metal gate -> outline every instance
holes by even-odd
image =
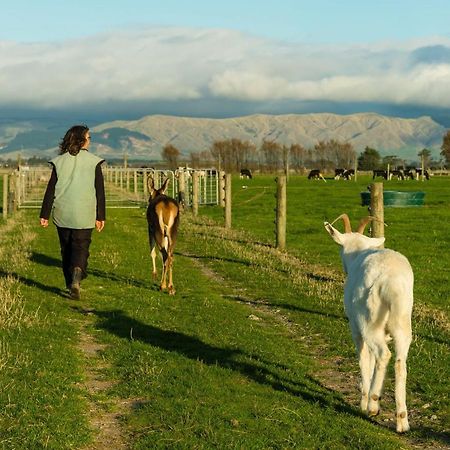
[[[167,177],[170,180],[166,194],[178,200],[183,200],[185,206],[192,206],[193,179],[195,173],[198,180],[198,205],[219,205],[219,174],[213,169],[180,169],[176,171],[166,170],[158,170],[146,168],[133,168],[113,167],[105,166],[103,170],[105,184],[106,208],[138,208],[146,205],[149,197],[148,182],[151,177],[154,181],[155,187],[159,188]],[[51,173],[51,166],[21,166],[10,175],[10,183],[14,196],[14,200],[18,208],[40,208]]]
[[[47,166],[19,166],[19,169],[13,172],[10,176],[10,186],[17,208],[31,208],[40,209],[41,207],[44,195],[51,173],[51,168]]]

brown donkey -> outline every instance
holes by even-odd
[[[157,275],[156,264],[156,245],[161,253],[163,264],[163,269],[160,288],[162,290],[168,289],[168,293],[172,295],[175,294],[172,277],[173,252],[175,246],[179,221],[179,206],[176,200],[170,197],[165,195],[166,190],[170,180],[167,178],[159,189],[155,188],[153,179],[149,178],[148,186],[150,194],[147,212],[147,217],[150,247],[153,267],[153,276],[155,279]],[[167,274],[169,279],[167,284]]]

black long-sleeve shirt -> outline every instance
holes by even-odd
[[[101,168],[102,161],[97,164],[95,174],[95,187],[97,204],[96,215],[96,220],[103,221],[106,219],[106,214],[105,195],[103,174]],[[40,218],[49,219],[53,205],[55,194],[55,188],[57,180],[57,174],[54,166],[47,186],[42,205],[40,214]]]

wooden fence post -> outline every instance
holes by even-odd
[[[16,181],[14,178],[14,174],[15,172],[11,173],[11,174],[9,178],[8,195],[8,210],[11,214],[12,213],[16,210],[16,195],[15,193]]]
[[[3,219],[7,221],[8,213],[8,193],[9,189],[8,180],[8,175],[4,173],[3,178]]]
[[[178,192],[177,197],[179,204],[183,209],[185,205],[185,193],[186,187],[185,178],[185,174],[181,169],[178,173]]]
[[[225,172],[223,171],[219,171],[219,203],[220,207],[224,208],[225,206]]]
[[[14,172],[15,178],[14,201],[14,211],[16,211],[19,209],[21,202],[21,184],[20,173],[18,169]]]
[[[147,199],[149,195],[148,190],[148,175],[144,168],[143,175],[143,189],[144,199]]]
[[[277,183],[277,189],[276,224],[276,248],[280,250],[284,250],[286,245],[286,176],[282,175],[276,179]]]
[[[226,174],[225,177],[225,228],[231,228],[231,195],[232,191],[231,186],[231,174]]]
[[[197,171],[194,171],[192,175],[192,207],[193,215],[196,216],[198,215],[199,193],[199,175]]]
[[[372,237],[384,237],[384,204],[383,187],[383,183],[372,183],[370,187],[371,200],[370,201],[370,215],[375,218],[372,222],[372,234],[371,232]]]

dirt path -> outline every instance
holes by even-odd
[[[78,348],[84,356],[84,373],[85,377],[82,387],[88,392],[89,408],[88,412],[90,424],[94,434],[94,439],[92,443],[82,449],[85,450],[124,450],[128,448],[127,441],[127,437],[122,428],[120,423],[120,419],[129,412],[132,402],[128,400],[122,401],[118,399],[107,395],[107,391],[116,383],[104,377],[104,372],[109,366],[102,357],[101,352],[105,350],[107,346],[98,342],[89,330],[89,316],[92,315],[92,310],[86,309],[80,310],[86,320],[80,322],[80,326]]]

